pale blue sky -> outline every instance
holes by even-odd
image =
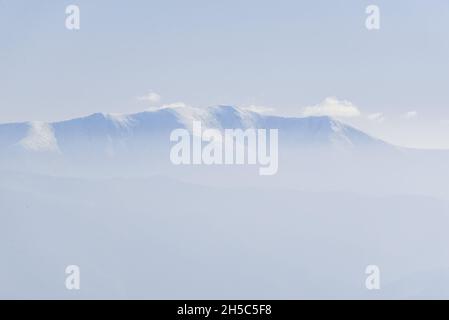
[[[297,1],[273,0],[140,0],[121,1],[105,0],[40,1],[22,0],[0,0],[0,122],[31,120],[59,120],[101,111],[130,113],[145,109],[149,106],[135,98],[152,91],[162,95],[161,105],[180,101],[196,106],[223,104],[268,106],[276,108],[279,112],[294,114],[304,107],[316,105],[328,97],[334,96],[351,102],[360,109],[362,116],[344,120],[371,133],[398,144],[422,147],[449,147],[449,0],[344,1],[340,0]],[[65,6],[76,3],[81,8],[81,31],[68,31],[65,27]],[[381,30],[369,32],[365,27],[365,7],[370,4],[379,5],[381,12]],[[381,113],[385,121],[368,120],[369,115]],[[404,113],[416,110],[417,117],[405,120]]]

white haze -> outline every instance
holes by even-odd
[[[30,123],[0,125],[0,250],[4,263],[0,264],[0,298],[64,298],[242,299],[353,298],[369,299],[388,298],[449,298],[449,233],[448,152],[404,149],[383,142],[328,117],[294,118],[275,117],[233,107],[221,106],[198,113],[194,110],[170,108],[126,116],[97,115],[65,122],[46,124],[40,132],[53,134],[54,138],[30,140]],[[170,145],[169,134],[175,128],[188,128],[189,121],[200,118],[213,128],[279,128],[279,173],[271,177],[260,177],[256,166],[173,166],[169,158]],[[365,289],[365,268],[369,265],[379,265],[382,278],[382,290],[373,292]],[[81,266],[81,291],[65,290],[65,267],[72,264]],[[38,141],[43,150],[26,148],[22,141]]]

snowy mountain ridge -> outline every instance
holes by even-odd
[[[388,146],[385,142],[372,137],[354,128],[329,117],[313,117],[299,118],[268,115],[231,106],[216,106],[207,108],[181,107],[176,107],[163,108],[132,114],[113,114],[97,113],[84,117],[64,121],[49,123],[35,121],[22,123],[0,124],[0,150],[19,148],[35,152],[63,152],[68,148],[92,145],[96,145],[101,148],[110,145],[118,144],[125,145],[134,144],[138,141],[145,144],[145,139],[149,143],[158,139],[163,143],[168,142],[169,133],[173,130],[179,128],[191,129],[193,121],[201,121],[204,128],[227,129],[242,129],[253,128],[280,129],[280,140],[296,145],[349,147]]]

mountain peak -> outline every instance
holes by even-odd
[[[191,129],[193,121],[201,121],[203,128],[230,129],[279,129],[281,142],[296,146],[329,146],[350,147],[383,145],[387,144],[337,120],[327,116],[319,116],[302,118],[268,115],[230,105],[220,105],[203,108],[199,108],[178,104],[166,107],[133,114],[95,113],[85,117],[53,123],[43,124],[0,125],[0,149],[21,146],[29,151],[38,150],[58,150],[57,145],[62,152],[75,146],[80,149],[89,148],[111,149],[115,145],[119,145],[124,148],[129,144],[136,148],[136,138],[141,143],[148,143],[156,139],[161,139],[160,143],[168,143],[167,136],[172,130],[179,128]]]

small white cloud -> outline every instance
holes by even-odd
[[[258,113],[271,113],[275,112],[275,110],[274,108],[263,106],[251,105],[249,106],[241,108],[244,110],[253,112]]]
[[[409,111],[402,115],[402,118],[409,120],[410,119],[416,118],[418,116],[418,112],[414,111]]]
[[[158,94],[154,92],[149,92],[149,93],[143,96],[137,98],[137,100],[152,103],[157,103],[161,100],[161,96]]]
[[[383,113],[372,113],[374,114],[369,114],[367,117],[369,120],[377,122],[384,122],[385,118],[385,117]]]
[[[186,103],[182,102],[176,102],[174,103],[168,104],[163,106],[162,108],[172,108],[170,109],[179,108],[185,108],[189,107]]]
[[[169,104],[168,104],[158,107],[152,107],[147,110],[151,111],[156,111],[166,109],[181,109],[190,108],[190,106],[183,102],[177,102]]]
[[[357,117],[361,115],[361,113],[355,105],[349,101],[345,100],[339,100],[334,97],[328,97],[318,105],[305,107],[302,113],[305,116],[319,116],[342,117]]]

